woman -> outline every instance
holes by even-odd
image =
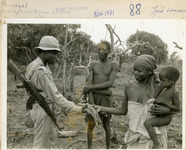
[[[134,74],[136,81],[132,82],[131,82],[125,87],[124,94],[124,98],[122,102],[122,104],[120,108],[111,108],[99,106],[95,106],[100,112],[104,112],[111,113],[117,115],[124,115],[128,114],[129,118],[129,128],[125,135],[124,139],[127,145],[127,149],[150,149],[153,147],[153,143],[148,134],[144,126],[144,122],[148,117],[147,105],[146,104],[148,100],[155,97],[156,92],[158,88],[157,76],[154,72],[157,66],[156,65],[156,60],[153,56],[144,54],[145,55],[138,56],[134,63]],[[164,127],[155,128],[158,135],[162,148],[167,148],[167,129],[164,125]],[[165,114],[169,114],[172,112],[167,108],[162,106],[156,105],[158,106],[150,108],[150,112],[152,115]]]

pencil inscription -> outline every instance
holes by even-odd
[[[169,14],[167,13],[172,14],[177,14],[175,13],[182,14],[186,12],[186,10],[184,9],[182,9],[178,8],[180,9],[176,8],[172,8],[163,6],[156,5],[158,6],[153,7],[153,10],[151,14],[151,17],[154,17],[159,14],[166,14],[164,13]]]

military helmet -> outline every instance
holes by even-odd
[[[61,52],[60,48],[59,47],[60,45],[58,41],[55,37],[51,36],[43,36],[40,41],[39,44],[39,46],[34,48],[35,49],[40,49],[45,51],[54,50]]]

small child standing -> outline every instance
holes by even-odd
[[[178,70],[174,67],[170,66],[171,67],[166,67],[160,71],[159,75],[160,81],[160,85],[163,90],[161,92],[157,97],[153,103],[155,108],[156,106],[157,105],[163,105],[167,107],[172,111],[179,111],[180,108],[179,95],[178,91],[175,88],[176,81],[178,80],[180,74]],[[161,147],[160,143],[157,137],[154,127],[158,127],[163,126],[170,124],[170,123],[172,119],[172,115],[156,115],[156,117],[152,118],[149,119],[145,121],[144,125],[149,135],[153,142],[153,149],[157,149]]]

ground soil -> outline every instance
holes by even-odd
[[[15,82],[14,74],[8,72],[8,81],[7,106],[7,148],[12,149],[29,149],[32,147],[33,141],[34,132],[32,127],[29,128],[25,123],[28,122],[28,118],[26,115],[27,113],[25,105],[28,96],[24,89],[17,89],[15,85],[21,83],[18,78]],[[56,130],[52,136],[53,140],[53,148],[58,149],[87,149],[86,127],[86,123],[84,120],[84,113],[78,116],[70,115],[68,116],[64,113],[60,113],[60,116],[58,116],[58,120],[60,124],[64,127],[63,131],[78,131],[77,136],[64,138],[59,136]],[[125,149],[126,146],[123,139],[124,139],[125,132],[128,128],[127,121],[127,116],[119,116],[113,115],[111,121],[112,135],[111,148],[116,149]],[[122,66],[121,72],[118,72],[116,80],[113,87],[113,98],[115,102],[115,106],[120,105],[123,95],[123,91],[125,86],[130,80],[134,80],[132,73],[132,63],[123,63]],[[168,149],[182,149],[182,109],[178,114],[174,115],[171,123],[168,128]],[[94,135],[93,148],[98,149],[105,149],[105,135],[102,125],[95,126]],[[77,99],[81,94],[82,88],[85,82],[85,76],[79,75],[75,76],[74,83],[74,92]],[[177,87],[180,92],[182,91],[182,77],[178,82]],[[59,89],[60,90],[61,79],[55,81]],[[26,66],[18,66],[23,70]],[[182,97],[182,92],[179,96]]]

